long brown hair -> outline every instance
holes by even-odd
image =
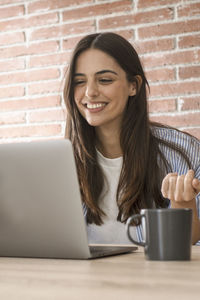
[[[137,53],[131,44],[121,36],[114,33],[107,32],[91,34],[81,39],[74,50],[69,67],[64,90],[64,97],[67,109],[66,137],[71,140],[73,147],[78,174],[82,200],[87,209],[87,223],[102,224],[104,212],[99,208],[99,201],[104,183],[103,173],[97,161],[95,129],[86,122],[79,112],[75,103],[74,96],[74,76],[77,59],[81,53],[90,48],[98,49],[113,57],[126,73],[127,79],[131,82],[136,81],[137,91],[136,96],[130,96],[123,117],[120,135],[120,142],[123,153],[123,163],[117,191],[117,202],[119,209],[118,220],[122,222],[126,222],[127,218],[134,213],[138,213],[141,208],[148,208],[152,207],[153,203],[158,207],[166,207],[169,203],[162,197],[160,189],[163,169],[170,171],[170,166],[159,148],[159,144],[163,144],[179,152],[186,160],[189,165],[189,160],[183,150],[179,148],[174,144],[169,143],[160,139],[153,134],[152,129],[154,126],[163,127],[163,125],[150,122],[148,117],[147,98],[147,89],[149,86]],[[138,74],[141,78],[142,82],[140,87],[137,78]],[[158,165],[158,158],[161,160],[162,169]]]

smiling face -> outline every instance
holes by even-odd
[[[100,127],[105,126],[109,128],[108,126],[120,127],[123,113],[128,101],[128,97],[135,95],[136,91],[135,86],[135,82],[131,83],[127,80],[125,72],[113,58],[102,51],[97,49],[89,49],[80,54],[81,55],[77,58],[74,79],[74,98],[79,111],[81,114],[91,126]]]

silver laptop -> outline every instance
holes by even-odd
[[[73,153],[72,146],[69,140],[53,140],[49,141],[8,144],[4,144],[0,145],[0,256],[33,257],[83,259],[112,255],[134,251],[138,247],[130,246],[101,246],[97,245],[92,247],[88,245],[86,222],[83,213],[78,181]]]

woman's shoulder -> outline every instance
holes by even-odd
[[[183,148],[188,147],[198,147],[200,152],[200,140],[199,140],[195,137],[185,132],[179,130],[175,128],[170,127],[158,126],[152,126],[151,129],[153,135],[158,138],[167,142],[176,144],[182,146]]]
[[[160,140],[166,141],[166,142],[174,144],[186,154],[191,164],[189,167],[184,158],[178,153],[174,149],[160,143],[159,147],[160,147],[161,151],[169,163],[171,168],[168,172],[176,172],[179,174],[186,174],[190,167],[195,171],[195,177],[200,180],[200,140],[193,136],[185,132],[176,129],[171,127],[159,126],[153,125],[151,129],[152,134]],[[200,200],[200,194],[198,194],[197,198],[197,204]],[[199,215],[200,213],[200,206],[199,208]],[[161,162],[160,163],[161,166]]]
[[[184,158],[180,153],[175,150],[174,146],[179,149],[180,149],[182,153],[186,154],[190,162],[193,169],[196,170],[200,167],[200,141],[196,138],[184,132],[178,130],[174,128],[161,126],[153,126],[151,129],[153,135],[158,138],[159,147],[161,151],[165,157],[172,167],[173,172],[178,172],[184,174],[187,170],[187,164]],[[172,147],[169,146],[172,145]]]

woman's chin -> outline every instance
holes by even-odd
[[[96,127],[103,125],[103,123],[101,121],[92,119],[86,119],[87,123],[91,126]]]

